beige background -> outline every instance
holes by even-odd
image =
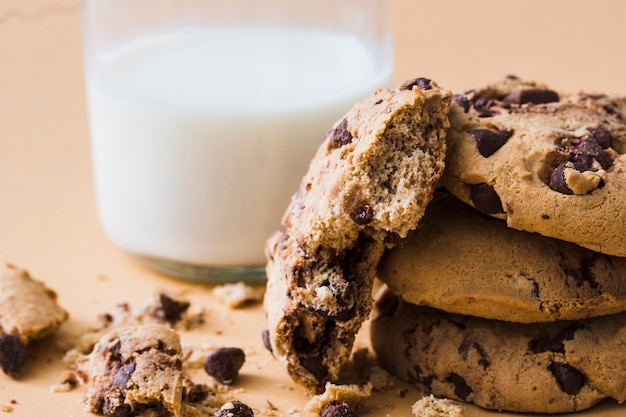
[[[208,310],[208,321],[204,333],[186,336],[191,343],[237,344],[253,354],[243,370],[241,398],[263,411],[266,398],[278,406],[278,414],[287,415],[291,406],[300,411],[307,398],[294,387],[260,344],[257,336],[264,326],[261,306],[230,312],[209,296],[210,287],[160,277],[130,260],[107,241],[98,225],[93,201],[80,48],[80,8],[78,0],[1,0],[0,5],[0,249],[0,261],[9,261],[25,268],[57,290],[60,303],[70,311],[71,319],[62,329],[61,335],[34,348],[23,376],[15,381],[0,373],[0,408],[15,400],[10,416],[87,416],[79,404],[81,389],[65,394],[52,394],[47,387],[57,382],[63,369],[58,360],[65,342],[84,330],[97,316],[121,300],[141,305],[159,288],[191,291],[192,301]],[[454,92],[477,87],[508,74],[544,81],[558,89],[608,92],[626,95],[626,1],[612,0],[439,1],[391,0],[397,56],[394,83],[416,76],[431,77]],[[413,391],[402,399],[393,392],[377,396],[374,404],[362,416],[386,415],[397,416],[409,415],[409,407],[417,398]],[[626,415],[626,410],[609,403],[595,409],[590,415]],[[488,415],[470,407],[469,415]],[[358,339],[365,344],[366,334]]]

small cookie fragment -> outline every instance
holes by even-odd
[[[209,354],[206,358],[203,367],[206,373],[214,378],[219,382],[226,385],[231,384],[236,378],[245,361],[245,354],[242,349],[235,347],[226,347],[217,349]]]
[[[447,398],[437,398],[432,394],[429,396],[425,396],[412,405],[412,412],[414,417],[463,417],[465,407],[464,405]]]
[[[249,285],[243,282],[239,282],[235,283],[230,283],[217,286],[212,290],[212,294],[218,298],[225,304],[231,308],[238,308],[250,303],[259,302],[263,300],[264,291],[264,287]]]
[[[325,391],[321,394],[312,397],[305,406],[305,411],[317,414],[321,414],[328,405],[332,403],[343,403],[351,410],[355,411],[364,407],[371,397],[372,385],[368,383],[364,385],[348,384],[335,384],[328,382],[325,387]],[[337,409],[346,408],[342,406]]]
[[[332,400],[324,406],[320,414],[320,417],[357,417],[357,414],[350,407],[347,403],[336,400]]]
[[[179,336],[176,332],[161,325],[152,324],[118,328],[103,335],[90,354],[78,361],[77,375],[88,385],[84,399],[85,408],[89,411],[103,414],[109,417],[127,417],[145,410],[153,410],[158,413],[170,413],[177,417],[181,416],[182,386],[182,353]]]
[[[234,401],[226,402],[216,413],[214,417],[254,417],[254,412],[249,406],[244,403],[240,401]]]
[[[4,270],[0,271],[0,333],[16,335],[20,338],[24,345],[28,345],[31,341],[43,338],[57,329],[68,317],[68,313],[58,305],[56,300],[57,296],[55,292],[48,288],[41,282],[33,279],[27,271],[7,263]]]

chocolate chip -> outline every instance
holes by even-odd
[[[481,117],[492,117],[493,113],[491,109],[496,103],[494,99],[485,94],[476,94],[473,98],[472,103],[480,118]]]
[[[359,225],[366,225],[372,222],[374,218],[374,211],[372,207],[368,203],[364,203],[351,211],[350,216],[355,223]]]
[[[490,185],[485,183],[479,184],[470,184],[470,198],[476,209],[486,214],[497,214],[504,213],[501,200],[494,188]]]
[[[107,417],[129,417],[132,415],[133,411],[130,405],[123,403],[119,404],[118,401],[112,402],[109,398],[105,398],[104,403],[102,409],[102,413]]]
[[[136,368],[136,364],[133,362],[127,364],[120,367],[116,373],[114,377],[113,383],[116,387],[120,388],[124,388],[129,380],[132,374]]]
[[[569,263],[562,262],[560,266],[566,276],[575,280],[577,286],[581,287],[585,284],[589,285],[590,288],[597,289],[599,285],[593,273],[593,265],[597,262],[601,255],[596,253],[590,256],[582,257],[579,261],[578,265],[572,265]]]
[[[213,377],[222,384],[231,384],[236,378],[245,361],[245,354],[242,349],[235,347],[227,347],[217,349],[209,354],[205,360],[204,365],[204,369],[207,374]]]
[[[4,373],[10,376],[16,376],[22,368],[25,360],[26,352],[26,347],[19,337],[16,335],[0,334],[0,367]]]
[[[455,94],[452,96],[452,100],[460,106],[466,114],[469,111],[470,107],[470,103],[466,95],[462,94]]]
[[[485,369],[489,367],[490,363],[486,356],[485,352],[481,345],[476,342],[469,339],[465,339],[459,347],[458,352],[463,360],[467,360],[469,354],[472,350],[478,353],[479,356],[478,363],[480,365]]]
[[[552,90],[533,88],[531,89],[519,90],[511,93],[502,99],[502,102],[506,104],[515,104],[519,105],[528,103],[535,104],[541,104],[555,102],[559,102],[559,94]]]
[[[423,385],[426,389],[430,391],[432,386],[432,384],[434,377],[433,375],[428,375],[424,374],[423,370],[417,364],[414,368],[415,375],[410,375],[410,376],[414,381],[419,383]]]
[[[309,354],[300,356],[299,361],[301,366],[311,373],[318,381],[323,381],[326,377],[328,373],[328,369],[324,366],[323,362],[323,358],[320,354],[314,355]]]
[[[432,82],[431,80],[427,78],[419,77],[405,82],[400,86],[400,90],[410,90],[415,86],[416,86],[420,89],[424,90],[428,90],[432,88]]]
[[[449,381],[453,384],[454,388],[454,392],[460,399],[467,400],[469,396],[473,393],[472,389],[461,376],[455,373],[452,373],[449,378]]]
[[[562,391],[568,394],[573,395],[577,395],[585,384],[586,378],[579,370],[566,363],[552,362],[549,366],[550,370],[555,377]]]
[[[336,400],[331,400],[323,407],[319,417],[357,417],[357,414],[351,409],[347,403]]]
[[[262,331],[261,335],[263,344],[266,349],[271,353],[273,353],[273,350],[271,345],[270,338],[269,330],[266,329]]]
[[[353,138],[352,134],[348,131],[347,126],[347,119],[344,117],[338,125],[329,132],[331,145],[335,148],[339,148],[352,142]]]
[[[193,403],[197,403],[205,400],[208,396],[211,390],[206,384],[193,384],[191,387],[185,390],[185,398],[188,402]]]
[[[189,308],[190,304],[189,302],[176,300],[163,293],[159,294],[159,305],[156,310],[155,313],[160,319],[174,323],[179,321],[181,318],[183,313]]]
[[[560,193],[570,195],[574,193],[567,184],[564,171],[566,167],[566,163],[561,163],[554,169],[550,177],[549,184],[548,184],[551,189]]]
[[[575,322],[558,331],[559,333],[550,338],[539,340],[532,340],[529,344],[529,349],[534,353],[550,352],[559,353],[565,353],[565,349],[564,342],[573,339],[577,331],[584,327],[580,324]]]
[[[486,129],[475,129],[467,131],[476,143],[479,153],[484,157],[489,157],[504,145],[512,135],[512,131],[508,130],[500,130],[494,131]]]
[[[214,417],[254,417],[254,412],[249,406],[242,402],[236,400],[225,403],[214,415]]]
[[[596,142],[600,145],[602,149],[607,149],[611,146],[613,138],[611,133],[603,127],[598,127],[594,128],[590,128],[589,130],[592,136]]]

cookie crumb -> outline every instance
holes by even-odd
[[[254,413],[252,409],[247,405],[242,402],[235,400],[236,401],[231,401],[224,404],[216,414],[215,412],[215,417],[254,417]]]
[[[11,413],[13,411],[13,407],[12,407],[8,405],[2,405],[1,404],[0,409],[3,413]]]
[[[414,417],[463,417],[465,408],[463,405],[447,398],[437,398],[432,394],[429,396],[425,396],[412,405],[412,412]]]
[[[218,298],[225,304],[231,308],[239,308],[245,305],[262,301],[264,293],[263,287],[256,287],[240,282],[232,283],[216,286],[212,291],[213,295]]]
[[[349,408],[356,411],[364,406],[371,397],[372,387],[372,383],[368,383],[362,386],[358,385],[338,385],[328,382],[325,386],[325,391],[321,394],[312,397],[305,406],[305,411],[317,414],[321,414],[324,408],[332,401],[337,401],[348,404]]]
[[[54,393],[68,392],[76,388],[78,384],[78,380],[76,374],[73,372],[66,372],[63,376],[61,383],[52,385],[50,387],[50,391]]]

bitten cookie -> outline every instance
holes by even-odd
[[[429,306],[450,312],[523,323],[576,319],[618,313],[626,310],[626,258],[600,254],[570,243],[536,234],[508,228],[504,222],[484,215],[446,192],[437,192],[420,223],[420,228],[384,254],[379,264],[379,278],[406,301],[413,304]]]
[[[447,313],[432,308],[410,305],[387,291],[377,302],[378,312],[371,325],[372,344],[380,362],[387,370],[401,378],[424,387],[435,395],[466,401],[488,409],[522,412],[555,413],[580,411],[591,407],[605,398],[613,398],[619,402],[626,400],[626,371],[623,366],[626,361],[626,313],[574,321],[560,321],[548,323],[518,324]]]
[[[117,417],[136,415],[139,411],[154,410],[159,416],[163,413],[181,417],[182,385],[182,356],[179,336],[175,331],[157,324],[142,325],[117,328],[103,335],[90,354],[80,359],[77,364],[77,374],[88,385],[84,398],[85,408],[89,411]]]
[[[371,291],[378,261],[390,235],[406,236],[407,232],[416,227],[443,171],[445,151],[445,134],[451,93],[439,87],[430,80],[420,78],[404,84],[397,90],[379,89],[371,96],[356,104],[328,133],[313,159],[283,219],[285,230],[272,236],[267,243],[267,289],[264,302],[269,324],[268,340],[275,357],[285,366],[293,380],[312,393],[322,392],[326,382],[335,380],[343,363],[348,359],[356,333],[371,311],[372,303]]]
[[[513,77],[479,90],[474,90],[455,96],[450,112],[451,127],[448,132],[446,166],[442,182],[457,197],[487,214],[506,220],[509,227],[532,232],[571,242],[595,251],[617,256],[626,256],[626,222],[621,220],[626,216],[626,124],[623,119],[624,103],[621,99],[589,94],[561,95],[543,85],[525,82]]]

